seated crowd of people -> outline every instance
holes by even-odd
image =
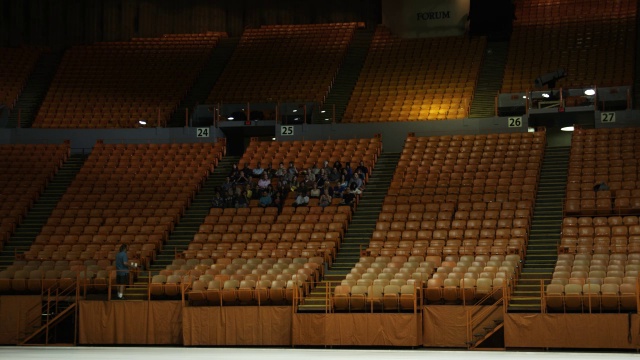
[[[349,206],[353,205],[357,195],[363,191],[369,170],[362,161],[354,170],[348,162],[343,165],[340,161],[336,161],[332,167],[326,160],[321,167],[315,165],[308,169],[298,170],[292,161],[287,168],[284,163],[280,163],[278,169],[273,169],[270,163],[266,169],[259,162],[252,170],[246,162],[243,168],[235,165],[223,184],[216,191],[212,201],[212,207],[219,208],[236,208],[249,207],[252,200],[260,207],[277,207],[280,211],[285,204],[285,200],[293,193],[295,199],[291,205],[295,207],[309,205],[310,199],[318,199],[318,205],[324,207],[332,204],[333,199],[341,199],[340,204]]]

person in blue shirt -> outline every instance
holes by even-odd
[[[129,281],[129,267],[136,267],[134,263],[130,263],[128,259],[127,252],[127,244],[122,244],[119,249],[119,251],[116,256],[115,262],[116,272],[116,282],[118,286],[118,298],[123,299],[124,290],[125,286]]]
[[[259,200],[259,206],[263,207],[267,207],[271,205],[272,201],[272,197],[270,195],[267,191],[262,191],[262,195]]]

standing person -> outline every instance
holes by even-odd
[[[124,299],[123,295],[125,286],[129,281],[129,268],[138,266],[133,263],[129,263],[127,252],[127,244],[122,244],[119,249],[118,253],[115,260],[116,272],[116,282],[118,286],[118,294],[117,292],[118,299]]]

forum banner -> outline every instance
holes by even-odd
[[[382,16],[383,24],[389,28],[393,33],[402,38],[444,37],[445,36],[459,36],[464,34],[470,7],[470,0],[382,0]]]

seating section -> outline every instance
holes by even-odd
[[[260,162],[263,167],[271,164],[273,169],[278,169],[280,162],[287,166],[291,161],[299,169],[308,169],[315,165],[319,167],[327,160],[331,166],[338,160],[344,166],[349,161],[353,169],[362,160],[367,168],[372,169],[379,155],[382,151],[382,140],[378,137],[366,139],[355,139],[304,141],[276,142],[270,141],[252,142],[245,151],[239,164],[241,168],[246,162],[252,170]]]
[[[569,254],[561,253],[558,257],[551,282],[546,287],[545,296],[546,310],[556,312],[637,312],[638,296],[638,275],[640,271],[640,253],[608,253],[600,252],[586,253]]]
[[[368,55],[345,112],[342,122],[379,122],[457,119],[466,117],[472,100],[486,43],[486,38],[445,37],[447,38],[401,39],[392,34],[388,28],[380,25],[376,30]]]
[[[184,258],[209,259],[232,258],[288,258],[322,256],[329,262],[333,260],[350,220],[351,212],[350,207],[333,205],[325,207],[315,206],[294,208],[290,206],[283,208],[283,214],[278,215],[278,208],[269,208],[255,207],[235,209],[234,208],[220,209],[213,208],[200,227],[192,242],[183,254]]]
[[[362,257],[352,270],[334,291],[333,299],[334,311],[376,311],[381,310],[414,311],[414,303],[441,304],[472,304],[484,300],[499,300],[503,295],[501,289],[517,276],[521,258],[517,253],[507,255],[480,255],[446,256],[448,257],[415,255],[409,256],[392,256]]]
[[[319,206],[317,197],[310,199],[309,205],[294,207],[295,192],[288,193],[282,208],[274,207],[260,207],[255,199],[249,202],[249,206],[241,208],[212,208],[188,248],[180,255],[183,260],[209,265],[233,263],[288,263],[307,259],[318,264],[320,273],[325,264],[333,261],[351,219],[353,207],[340,205],[341,198],[334,198],[330,205]],[[357,164],[362,160],[371,172],[382,148],[380,137],[368,139],[279,142],[251,142],[239,164],[251,164],[250,169],[259,164],[275,164],[274,169],[281,162],[291,162],[300,168],[299,178],[303,178],[302,171],[327,161]],[[300,282],[301,296],[306,294],[320,278],[306,273],[306,280]],[[249,273],[221,273],[225,275],[265,275],[252,268]],[[285,288],[293,286],[287,283],[292,279],[285,279]],[[274,176],[271,184],[277,184],[278,178]],[[304,278],[298,270],[299,278]],[[268,288],[266,282],[261,283]],[[219,287],[226,283],[220,282]],[[338,183],[332,182],[332,187]]]
[[[634,216],[584,217],[565,217],[563,221],[561,242],[559,248],[559,253],[574,254],[640,254],[640,228],[638,217]]]
[[[0,195],[2,199],[0,206],[0,250],[38,198],[46,186],[69,155],[70,151],[69,143],[57,145],[47,145],[43,144],[33,145],[0,145]]]
[[[633,0],[623,0],[612,3],[595,0],[563,0],[550,2],[545,0],[516,1],[516,15],[501,92],[518,92],[534,89],[534,79],[563,67],[569,75],[556,83],[555,87],[616,86],[633,85],[637,2]]]
[[[379,270],[390,265],[397,270],[407,267],[401,272],[368,270],[363,266],[358,266],[351,271],[373,281],[397,279],[414,281],[407,283],[423,289],[424,301],[438,303],[455,303],[485,297],[493,288],[500,289],[504,282],[517,278],[520,260],[524,258],[528,237],[532,212],[546,140],[545,132],[529,133],[428,137],[408,137],[369,245],[366,251],[373,263],[380,262]],[[375,275],[365,275],[359,268]],[[444,290],[449,286],[450,293]]]
[[[14,107],[16,101],[23,89],[29,76],[42,52],[42,50],[37,48],[23,47],[25,48],[0,48],[0,78],[3,79],[0,85],[0,104],[10,109]]]
[[[246,29],[232,57],[208,98],[209,103],[284,102],[304,101],[322,103],[326,97],[345,54],[357,24],[353,23],[331,23],[327,24],[284,25],[264,25],[257,29]]]
[[[5,270],[0,271],[0,293],[25,294],[44,294],[49,290],[53,291],[57,289],[67,290],[72,286],[79,286],[82,292],[106,292],[109,286],[115,286],[115,267],[111,261],[106,259],[97,260],[88,259],[81,260],[17,260]]]
[[[616,129],[580,129],[574,132],[572,139],[570,160],[565,207],[565,215],[570,216],[589,216],[630,215],[640,213],[640,182],[638,178],[637,155],[640,155],[635,145],[636,139],[640,139],[640,130],[635,128],[620,128]],[[596,191],[595,186],[603,182],[607,185],[608,189]]]
[[[578,129],[572,136],[571,152],[561,239],[558,249],[559,254],[551,283],[547,285],[545,298],[548,311],[587,312],[624,312],[637,310],[637,284],[640,267],[640,224],[637,214],[640,209],[639,203],[640,187],[635,184],[637,175],[635,151],[636,129],[629,128],[613,129]],[[601,190],[597,185],[605,184],[606,188]]]
[[[224,143],[115,145],[98,142],[82,168],[57,205],[52,214],[28,251],[23,254],[24,261],[49,262],[60,270],[91,270],[90,275],[97,275],[97,271],[110,271],[119,246],[124,243],[129,245],[129,258],[136,259],[145,267],[155,256],[201,185],[211,172],[224,153]]]
[[[127,42],[107,42],[84,46],[75,46],[66,52],[35,120],[33,126],[43,128],[104,128],[137,127],[142,119],[150,126],[164,126],[172,113],[192,85],[220,38],[227,37],[225,33],[195,34],[167,35],[157,38],[135,38]]]
[[[191,305],[273,305],[290,304],[309,293],[311,286],[317,282],[322,275],[324,258],[320,257],[298,257],[294,258],[237,258],[233,259],[227,258],[214,260],[210,259],[194,260],[177,259],[157,276],[151,287],[151,295],[157,297],[174,295],[170,284],[167,294],[168,280],[163,283],[164,277],[178,276],[180,282],[190,284],[186,295]]]

